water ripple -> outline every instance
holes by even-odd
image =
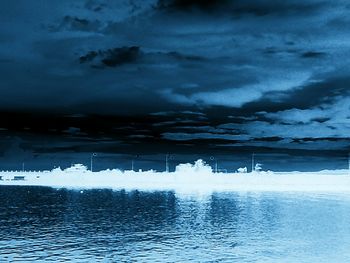
[[[0,262],[320,262],[349,262],[350,254],[350,198],[345,196],[301,194],[251,193],[215,193],[206,198],[179,198],[172,192],[132,192],[105,190],[95,190],[80,192],[61,189],[56,190],[42,187],[12,187],[0,187]]]

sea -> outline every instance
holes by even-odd
[[[346,194],[276,192],[223,192],[183,194],[169,191],[144,192],[140,191],[120,191],[105,189],[84,190],[80,189],[59,189],[46,187],[24,186],[0,186],[0,262],[197,262],[293,262],[297,263],[310,262],[324,263],[350,262],[350,195]]]

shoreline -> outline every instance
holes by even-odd
[[[69,172],[65,171],[37,172],[0,172],[0,185],[35,186],[45,186],[57,188],[86,189],[102,189],[156,191],[170,191],[190,193],[193,192],[250,192],[325,192],[350,193],[350,176],[346,170],[314,172],[305,173],[303,172],[281,173],[265,172],[243,173],[214,173],[211,171],[178,171],[166,173],[166,172],[145,171],[141,172],[113,170],[99,172],[83,171]]]

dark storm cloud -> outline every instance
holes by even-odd
[[[179,52],[143,52],[141,47],[135,46],[129,47],[119,47],[105,50],[91,51],[84,55],[79,58],[80,63],[88,63],[95,67],[102,65],[110,67],[114,67],[125,64],[141,62],[140,63],[148,64],[155,64],[165,60],[184,62],[193,61],[205,61],[205,58],[198,56],[189,55],[183,54]]]
[[[218,141],[231,142],[237,146],[261,147],[318,148],[326,147],[331,140],[321,138],[335,138],[342,143],[331,142],[334,147],[344,148],[349,127],[349,90],[350,68],[345,58],[350,56],[350,30],[345,26],[350,14],[347,1],[299,0],[275,1],[257,0],[209,1],[156,0],[132,1],[83,0],[73,2],[68,0],[50,1],[39,0],[34,2],[20,0],[15,3],[3,0],[0,4],[0,70],[2,74],[0,105],[4,117],[9,112],[26,112],[35,115],[40,111],[49,114],[80,116],[72,122],[67,119],[49,128],[62,135],[91,138],[100,132],[113,140],[119,139],[127,144],[144,142],[189,143],[219,145]],[[48,118],[41,119],[25,125],[32,132],[51,132],[37,127]],[[113,116],[100,122],[93,116]],[[0,128],[22,130],[5,123]],[[15,119],[20,123],[26,119],[16,115]],[[85,119],[96,124],[86,125],[81,119]],[[302,138],[315,138],[308,141]]]
[[[320,1],[303,1],[299,0],[281,1],[257,0],[158,0],[158,8],[163,9],[183,11],[202,11],[215,14],[220,13],[225,13],[233,15],[250,14],[258,16],[262,16],[272,14],[288,14],[295,13],[300,14],[314,12],[321,8],[324,4]]]
[[[52,26],[48,28],[55,32],[56,32],[64,30],[71,31],[98,31],[101,26],[100,22],[96,20],[97,21],[91,21],[87,19],[69,16],[65,16],[60,24],[56,26]]]
[[[190,60],[197,61],[205,61],[205,58],[200,56],[192,55],[188,55],[182,54],[178,52],[174,51],[169,52],[167,54],[171,57],[181,60],[187,60],[192,61]]]
[[[306,58],[320,58],[325,56],[326,54],[325,52],[310,51],[303,53],[301,56],[301,57]]]
[[[350,83],[350,75],[337,76],[337,73],[333,73],[329,76],[320,76],[321,79],[309,84],[304,86],[300,89],[288,92],[284,94],[270,94],[268,95],[273,98],[275,97],[278,102],[278,97],[281,97],[280,103],[281,107],[280,110],[289,108],[293,107],[303,109],[311,108],[326,102],[335,102],[343,97],[347,97],[350,96],[350,91],[349,87]]]
[[[214,11],[213,9],[217,9],[222,6],[226,6],[231,2],[227,0],[221,0],[217,1],[213,0],[191,0],[187,1],[181,0],[159,0],[157,6],[158,8],[163,9],[170,9],[185,10],[187,11],[194,8],[198,8],[199,9],[209,11],[207,10]]]
[[[96,57],[98,57],[101,63],[106,66],[110,67],[114,67],[120,65],[137,62],[137,58],[138,60],[142,55],[141,51],[140,53],[140,48],[136,46],[131,46],[133,47],[125,47],[119,48],[109,49],[105,51],[91,51],[85,55],[80,57],[79,59],[80,63],[93,62],[95,61]]]

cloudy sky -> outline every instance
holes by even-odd
[[[117,0],[59,0],[15,1],[5,0],[0,2],[0,114],[2,121],[0,125],[1,153],[4,160],[20,153],[27,158],[49,153],[60,154],[70,153],[81,154],[93,151],[104,153],[151,153],[171,151],[178,153],[212,152],[221,153],[234,152],[289,153],[297,151],[307,154],[344,155],[350,148],[350,69],[348,61],[350,54],[350,5],[348,1],[302,0],[271,1],[265,0]]]

